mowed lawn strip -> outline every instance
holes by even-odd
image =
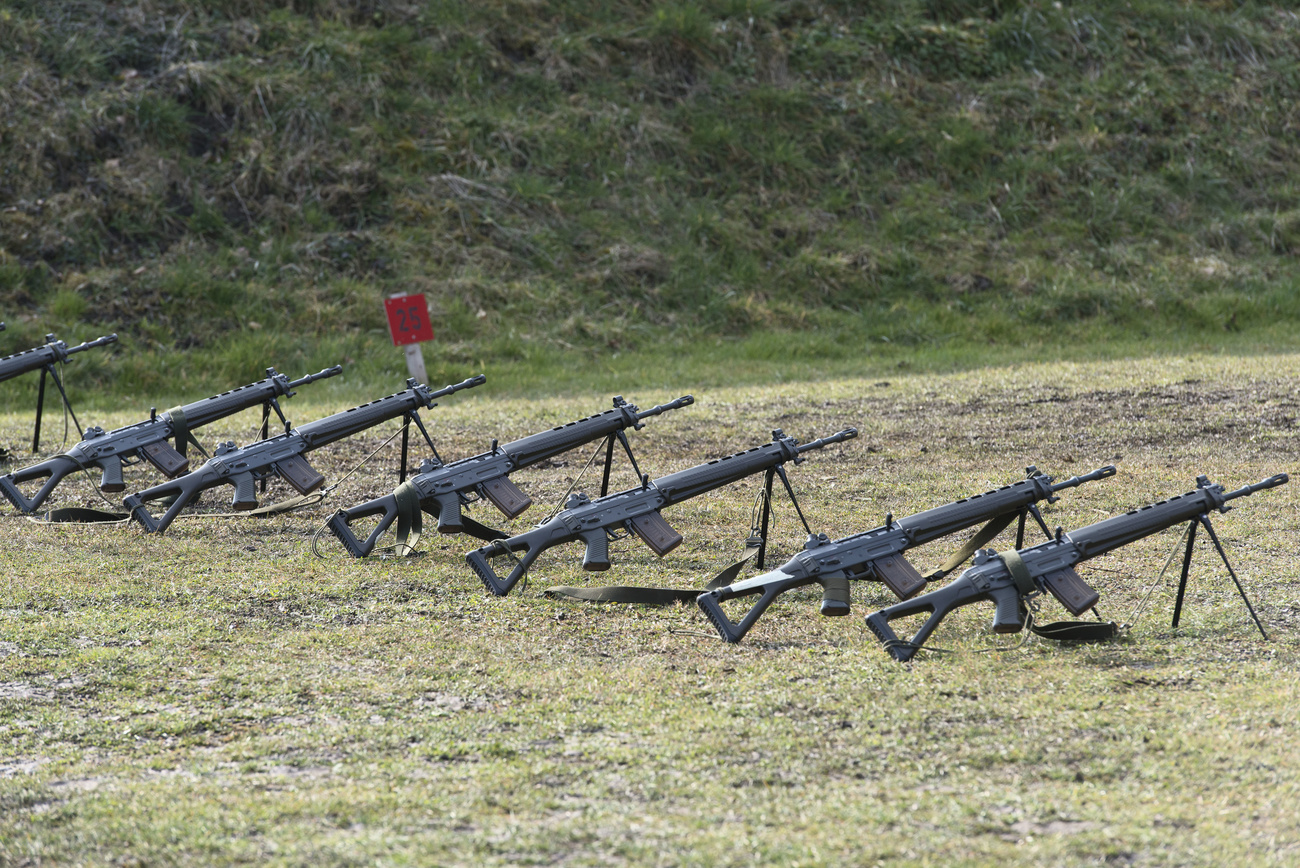
[[[973,864],[1292,865],[1300,847],[1297,801],[1297,504],[1294,484],[1255,495],[1213,521],[1271,639],[1263,642],[1213,551],[1199,544],[1180,630],[1169,629],[1178,561],[1141,603],[1179,537],[1174,530],[1083,565],[1080,572],[1101,591],[1104,616],[1137,624],[1117,643],[1074,646],[988,634],[991,606],[975,605],[948,618],[916,662],[898,666],[882,652],[861,617],[891,601],[881,585],[856,584],[852,618],[821,619],[815,588],[787,594],[736,647],[722,644],[695,607],[578,606],[542,598],[547,585],[620,583],[700,586],[742,550],[760,478],[666,510],[687,541],[661,561],[635,540],[616,544],[610,573],[583,573],[578,546],[556,547],[508,599],[489,598],[462,560],[476,540],[437,535],[430,518],[418,558],[350,560],[329,534],[312,541],[331,511],[392,490],[397,450],[391,445],[315,508],[274,518],[186,518],[155,538],[132,526],[41,526],[8,510],[0,525],[6,549],[0,638],[0,863],[297,864]],[[697,406],[654,419],[631,438],[643,470],[655,477],[767,441],[774,426],[805,440],[854,424],[860,439],[812,454],[789,474],[813,529],[837,537],[1018,479],[1028,463],[1060,478],[1115,462],[1118,476],[1069,491],[1044,511],[1050,526],[1078,527],[1192,488],[1200,472],[1230,489],[1296,467],[1299,356],[1195,358],[1022,366],[940,375],[697,391]],[[444,458],[455,458],[608,407],[608,394],[543,401],[500,400],[489,394],[435,408],[425,418]],[[545,517],[579,476],[589,450],[514,476],[536,504],[512,523],[479,505],[471,515],[518,531]],[[333,485],[397,428],[392,424],[309,456]],[[778,499],[771,566],[801,546],[804,532],[790,506]],[[31,411],[14,408],[0,432],[22,467]],[[84,479],[68,479],[49,506],[102,504]],[[257,421],[251,411],[200,438],[248,440]],[[959,539],[917,549],[908,556],[923,571],[942,562]],[[346,407],[313,403],[305,390],[290,414],[305,421]],[[693,389],[682,385],[627,397],[647,407]],[[228,512],[225,488],[204,497],[203,512]],[[635,484],[625,460],[615,464],[616,488]],[[126,413],[82,422],[110,427],[135,421]],[[595,494],[600,475],[589,469],[576,487]],[[138,467],[127,482],[152,485],[159,477]],[[1067,617],[1049,601],[1043,618]],[[292,493],[272,482],[271,500]]]

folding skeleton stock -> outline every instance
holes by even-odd
[[[1018,539],[1023,540],[1025,514],[1032,514],[1047,533],[1035,504],[1039,501],[1055,502],[1056,492],[1115,475],[1115,466],[1109,465],[1059,483],[1030,466],[1026,478],[1006,486],[900,519],[887,518],[883,526],[831,542],[825,534],[810,535],[804,549],[779,568],[756,577],[702,593],[696,602],[726,642],[738,643],[779,594],[817,582],[823,586],[822,615],[841,616],[849,614],[849,580],[873,580],[882,582],[901,599],[907,599],[923,588],[928,581],[943,577],[967,558],[971,549],[949,560],[949,566],[923,576],[902,556],[909,549],[985,522],[989,526],[975,538],[975,546],[990,539],[1019,517]],[[722,603],[732,598],[760,597],[736,623],[722,610]]]
[[[147,460],[168,478],[174,478],[189,470],[189,460],[184,456],[193,430],[261,403],[265,408],[264,417],[273,408],[283,422],[284,418],[277,398],[294,396],[294,389],[341,373],[341,366],[335,366],[293,381],[269,367],[264,379],[205,399],[151,415],[149,419],[108,432],[99,427],[87,428],[84,440],[64,453],[0,477],[0,492],[23,513],[34,513],[65,477],[77,470],[95,468],[101,471],[100,489],[108,494],[125,490],[122,466]],[[36,480],[45,480],[38,490],[28,499],[18,485]],[[176,442],[174,448],[167,442],[172,439]]]
[[[494,440],[490,451],[445,464],[436,456],[424,462],[419,473],[401,485],[394,493],[335,513],[328,522],[328,527],[353,557],[362,558],[371,554],[380,536],[398,519],[399,547],[409,551],[421,532],[420,513],[424,511],[437,518],[437,531],[446,534],[467,532],[486,540],[503,538],[507,535],[465,517],[461,508],[480,499],[490,500],[506,518],[515,518],[531,505],[531,499],[508,479],[510,472],[533,465],[587,443],[609,437],[606,473],[615,438],[633,458],[625,432],[628,427],[639,431],[645,419],[694,403],[693,397],[688,395],[644,411],[616,395],[612,409],[499,446]],[[354,520],[378,515],[381,519],[364,540],[357,539],[350,526]]]
[[[131,515],[148,532],[162,532],[200,492],[224,483],[234,486],[233,509],[242,511],[254,509],[258,503],[255,488],[255,481],[277,473],[303,496],[323,486],[324,478],[301,456],[312,450],[368,429],[389,419],[406,416],[416,423],[428,440],[418,416],[418,409],[435,407],[435,399],[484,383],[486,378],[480,375],[435,391],[410,379],[406,390],[292,429],[281,435],[240,448],[231,443],[223,444],[203,466],[190,473],[125,498],[124,503]],[[171,496],[176,498],[161,517],[154,517],[144,504]]]
[[[848,428],[830,436],[802,444],[778,430],[773,431],[773,442],[653,480],[644,475],[640,486],[593,500],[582,494],[572,494],[561,512],[536,528],[470,552],[466,560],[488,589],[498,596],[506,596],[542,552],[558,544],[579,540],[586,546],[583,568],[590,571],[606,571],[610,566],[608,542],[633,532],[661,558],[682,542],[682,536],[661,517],[660,510],[788,461],[800,464],[806,452],[857,437],[855,428]],[[513,567],[504,579],[496,573],[489,561],[501,557],[507,558]]]
[[[119,341],[116,334],[111,334],[71,347],[51,334],[46,334],[46,344],[0,358],[0,381],[5,381],[39,369],[41,373],[39,384],[32,452],[39,452],[39,444],[46,378],[52,379],[59,391],[76,427],[80,428],[55,365],[66,362],[71,355]]]
[[[1288,474],[1282,473],[1229,492],[1199,476],[1197,489],[1064,534],[1058,531],[1055,539],[1023,550],[998,553],[990,549],[977,554],[975,564],[947,586],[884,609],[867,617],[866,622],[891,656],[898,661],[909,661],[949,611],[984,599],[995,603],[993,630],[1000,633],[1018,633],[1025,625],[1022,602],[1047,590],[1076,617],[1094,606],[1100,596],[1077,575],[1073,566],[1186,521],[1208,524],[1209,511],[1228,512],[1228,501],[1287,483]],[[932,614],[908,641],[900,640],[889,624],[895,619],[928,612]]]

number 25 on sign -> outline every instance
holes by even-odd
[[[426,299],[423,294],[393,296],[385,299],[385,308],[394,346],[400,346],[432,340],[434,337],[431,325]]]

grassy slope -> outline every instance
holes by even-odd
[[[853,618],[820,619],[815,592],[797,591],[774,605],[740,646],[721,646],[695,608],[576,607],[541,598],[542,586],[622,581],[696,586],[740,550],[757,479],[666,511],[687,541],[661,562],[634,541],[616,545],[610,574],[583,574],[571,545],[539,560],[529,588],[489,599],[460,558],[472,540],[428,536],[420,559],[352,561],[327,537],[315,559],[309,542],[330,506],[268,520],[181,520],[161,539],[118,527],[38,527],[15,515],[0,519],[6,552],[0,600],[0,864],[912,865],[1286,866],[1296,863],[1300,728],[1296,484],[1253,496],[1214,523],[1272,638],[1262,643],[1211,550],[1199,550],[1181,630],[1168,629],[1175,579],[1166,574],[1129,639],[1100,647],[1031,642],[1016,651],[977,653],[1014,638],[985,635],[991,607],[976,605],[947,619],[930,644],[959,652],[893,664],[863,625],[861,616],[889,601],[879,586],[857,585]],[[858,423],[862,439],[812,456],[789,474],[812,525],[838,536],[1014,479],[1028,461],[1062,476],[1115,460],[1119,476],[1064,493],[1045,518],[1072,528],[1188,488],[1199,471],[1230,487],[1296,466],[1299,355],[1265,358],[1182,357],[1159,369],[1120,363],[1000,367],[954,375],[707,390],[695,407],[653,420],[633,438],[643,467],[655,476],[755,442],[774,423],[804,437]],[[589,399],[488,399],[466,395],[429,415],[443,454],[454,456],[595,410]],[[1102,592],[1105,615],[1129,621],[1176,539],[1171,534],[1132,545],[1080,570]],[[516,521],[525,528],[560,498],[585,457],[579,453],[516,478],[538,503]],[[394,450],[334,493],[337,506],[390,489]],[[388,431],[313,455],[332,483]],[[803,531],[782,501],[774,538],[782,555],[800,543]],[[251,412],[203,438],[247,438],[257,419]],[[938,542],[910,554],[920,569],[940,563],[952,545]],[[68,480],[64,503],[95,500],[85,480]],[[17,439],[29,420],[0,415],[0,436]],[[307,402],[310,416],[336,407]],[[630,394],[646,404],[667,394]]]
[[[875,4],[741,0],[672,3],[242,2],[18,2],[0,11],[0,305],[6,348],[30,346],[48,329],[78,339],[114,329],[125,339],[109,365],[87,364],[83,382],[161,401],[251,380],[266,363],[297,371],[347,359],[356,393],[393,384],[401,364],[383,334],[379,298],[410,289],[430,295],[440,338],[429,350],[431,379],[445,381],[482,367],[509,390],[671,382],[684,373],[714,381],[885,369],[901,362],[934,368],[1041,354],[1109,355],[1175,349],[1291,349],[1300,315],[1293,250],[1300,241],[1295,98],[1300,22],[1285,4],[896,0]]]

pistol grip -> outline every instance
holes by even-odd
[[[583,568],[588,571],[604,571],[609,569],[611,565],[609,551],[608,538],[603,528],[598,528],[597,530],[584,534],[583,539],[586,545],[583,561]]]
[[[1009,585],[989,592],[995,604],[995,611],[992,627],[993,631],[1000,634],[1015,633],[1020,632],[1024,625],[1024,618],[1021,607],[1020,594],[1014,586]]]
[[[245,511],[255,509],[258,505],[255,480],[251,473],[241,473],[232,477],[231,481],[236,489],[232,499],[232,508],[238,511]]]
[[[843,575],[832,575],[822,579],[823,593],[820,614],[826,617],[840,617],[849,615],[851,611],[851,598],[849,580]]]
[[[98,464],[102,471],[101,480],[99,486],[101,491],[107,493],[120,493],[126,488],[123,476],[123,470],[120,457],[115,455],[101,459]]]
[[[437,530],[443,534],[457,534],[463,532],[463,520],[459,493],[453,493],[436,496],[434,500],[437,506]]]

